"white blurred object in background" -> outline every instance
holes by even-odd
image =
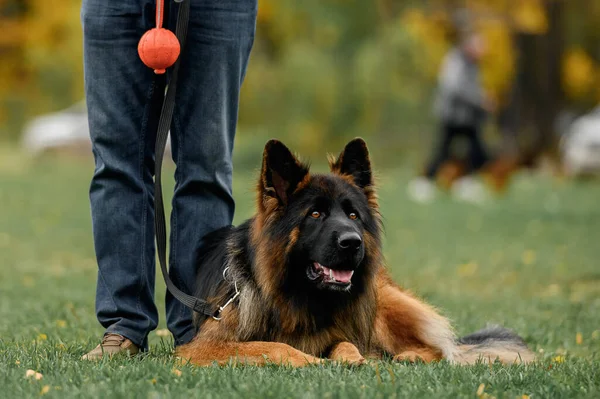
[[[428,203],[432,202],[435,198],[437,190],[435,183],[424,177],[419,177],[410,181],[407,188],[408,194],[411,199],[416,202],[421,203]]]
[[[74,150],[78,152],[91,155],[91,144],[86,107],[85,102],[79,102],[64,110],[44,115],[34,118],[25,126],[22,140],[22,144],[26,151],[35,156],[50,150]],[[170,136],[166,148],[166,154],[170,154]]]
[[[600,174],[600,105],[591,112],[575,120],[564,137],[561,142],[561,151],[563,159],[565,173],[569,176],[575,177],[587,174]]]
[[[22,141],[23,146],[27,151],[33,155],[38,155],[48,150],[54,149],[71,148],[82,148],[91,149],[86,107],[84,102],[80,102],[64,110],[40,116],[33,119],[25,126]]]
[[[486,189],[482,182],[474,177],[470,176],[466,176],[455,181],[451,188],[451,195],[457,200],[473,204],[482,204],[486,201],[487,197]]]

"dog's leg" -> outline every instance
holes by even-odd
[[[382,274],[378,278],[378,303],[375,327],[375,341],[377,346],[385,352],[394,355],[396,359],[414,361],[418,359],[428,362],[445,358],[453,361],[457,350],[456,339],[447,319],[436,312],[433,308],[394,285],[388,277]]]
[[[334,345],[329,354],[328,358],[341,363],[345,363],[351,365],[360,365],[365,363],[365,359],[359,351],[356,346],[349,342],[341,342]]]
[[[250,365],[264,365],[268,363],[273,363],[300,367],[308,365],[321,363],[323,360],[302,352],[286,344],[277,342],[217,342],[205,340],[194,340],[188,344],[184,345],[178,349],[176,354],[184,361],[188,361],[199,366],[209,366],[215,363],[221,365],[225,365],[232,361],[239,362]]]

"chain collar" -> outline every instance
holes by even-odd
[[[238,288],[236,280],[234,279],[233,281],[235,292],[233,296],[222,306],[219,306],[217,312],[216,310],[215,315],[212,316],[214,320],[220,321],[222,319],[221,315],[224,309],[228,307],[233,301],[235,301],[240,294],[240,292]],[[229,269],[229,266],[223,270],[223,279],[227,281],[226,274]]]

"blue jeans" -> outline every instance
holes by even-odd
[[[155,25],[155,4],[153,0],[83,0],[82,10],[85,86],[90,131],[95,159],[95,170],[90,190],[94,242],[99,270],[96,295],[96,316],[107,332],[121,334],[143,348],[147,348],[147,336],[158,324],[158,313],[154,302],[155,270],[153,183],[155,138],[164,92],[169,76],[155,74],[138,58],[137,45],[143,33]],[[176,164],[176,183],[172,205],[170,248],[170,276],[180,289],[192,294],[195,275],[194,257],[202,246],[201,238],[212,231],[232,223],[234,208],[232,189],[232,152],[238,112],[239,93],[254,38],[258,0],[191,0],[190,23],[185,47],[182,51],[177,95],[171,131],[173,160]],[[194,335],[191,311],[167,293],[166,302],[167,323],[177,345],[190,341]],[[166,0],[165,26],[174,31],[178,3]]]

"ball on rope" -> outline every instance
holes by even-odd
[[[144,64],[153,69],[156,74],[162,74],[166,72],[166,69],[174,64],[179,56],[180,52],[180,45],[175,35],[170,30],[162,28],[153,28],[145,33],[140,40],[138,47],[138,53]]]
[[[176,61],[180,54],[180,44],[174,33],[167,29],[162,28],[164,4],[164,0],[157,0],[156,5],[156,27],[146,32],[139,41],[138,48],[138,53],[144,64],[153,69],[156,74],[164,74],[167,68],[173,65]]]

